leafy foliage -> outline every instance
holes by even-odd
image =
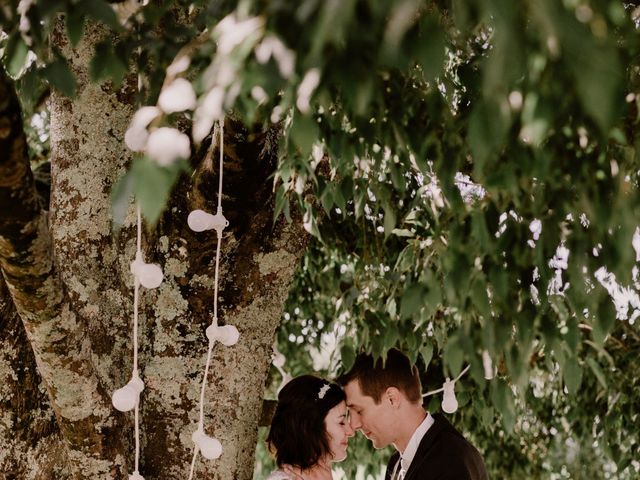
[[[637,429],[639,335],[636,323],[638,272],[631,243],[639,216],[638,175],[638,8],[616,0],[511,2],[507,0],[434,1],[308,0],[297,2],[168,2],[144,6],[124,23],[114,21],[108,3],[85,1],[36,2],[27,13],[32,29],[19,32],[20,16],[15,10],[0,11],[7,39],[2,61],[13,75],[23,75],[23,96],[29,96],[36,75],[64,93],[73,96],[73,81],[63,58],[44,49],[54,16],[67,11],[67,32],[72,43],[79,42],[87,20],[103,22],[118,35],[98,47],[92,68],[93,81],[119,84],[131,68],[131,57],[146,79],[141,101],[152,105],[163,87],[166,68],[184,47],[191,61],[188,73],[202,106],[212,90],[223,92],[224,108],[250,125],[282,122],[281,156],[275,178],[277,215],[301,209],[307,230],[315,236],[294,285],[278,342],[293,375],[321,366],[328,376],[347,366],[361,349],[382,356],[388,347],[398,346],[425,367],[425,389],[436,387],[470,363],[471,371],[458,386],[461,409],[453,418],[484,452],[492,478],[633,478],[639,472]],[[627,305],[614,304],[601,276],[603,266],[615,275]],[[499,374],[493,381],[484,380],[483,353],[491,358]],[[135,174],[138,162],[128,174],[144,192],[148,173]],[[24,72],[28,46],[39,61]],[[334,352],[329,364],[318,364],[323,348]],[[168,189],[179,171],[161,178]],[[361,451],[351,457],[362,462],[367,456]],[[152,192],[150,206],[163,200]],[[428,408],[440,408],[435,397]]]

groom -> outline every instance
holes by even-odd
[[[381,358],[376,363],[370,355],[363,354],[359,355],[350,371],[338,378],[346,393],[351,425],[354,430],[361,430],[377,450],[393,443],[397,451],[391,458],[387,466],[385,480],[488,480],[481,454],[440,414],[431,415],[422,408],[421,385],[417,369],[402,352],[393,348],[388,353],[384,366]]]

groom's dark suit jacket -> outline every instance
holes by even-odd
[[[463,437],[441,414],[433,414],[434,422],[422,439],[405,477],[405,480],[488,480],[483,460],[476,448]],[[400,455],[397,451],[391,458],[387,466],[385,480],[390,480],[396,464],[399,460]]]

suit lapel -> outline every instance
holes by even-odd
[[[414,478],[418,479],[417,472],[419,467],[423,462],[424,458],[435,442],[441,431],[445,429],[449,424],[447,420],[440,415],[437,414],[433,416],[434,420],[434,424],[429,429],[424,436],[421,441],[411,464],[405,476],[405,480],[411,480]]]

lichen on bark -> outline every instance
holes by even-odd
[[[39,199],[31,199],[32,219],[19,225],[29,227],[30,243],[21,240],[20,258],[38,257],[40,262],[19,265],[6,261],[2,266],[5,275],[20,277],[28,266],[30,274],[24,285],[8,282],[24,325],[34,363],[46,386],[46,394],[41,394],[52,430],[34,443],[42,454],[42,469],[52,478],[77,477],[119,479],[132,471],[132,416],[112,410],[108,394],[125,383],[131,374],[133,293],[129,264],[135,253],[132,207],[119,234],[111,231],[110,190],[132,159],[121,141],[133,111],[130,92],[136,77],[128,77],[119,92],[108,83],[98,85],[89,81],[88,68],[95,43],[104,38],[105,30],[94,24],[73,50],[65,40],[63,27],[57,25],[53,39],[67,57],[78,80],[76,100],[71,101],[55,91],[50,98],[52,187],[49,220]],[[293,273],[306,241],[299,223],[273,222],[273,193],[270,177],[276,162],[276,151],[264,152],[264,136],[229,118],[225,138],[233,155],[225,155],[225,213],[232,223],[225,235],[221,269],[219,322],[236,325],[242,335],[236,347],[215,346],[205,402],[205,429],[222,441],[224,452],[218,462],[197,460],[198,475],[207,478],[247,480],[252,477],[254,452],[265,380],[270,362],[274,337]],[[184,478],[189,468],[192,449],[191,435],[198,421],[198,404],[207,346],[204,331],[213,318],[213,293],[215,232],[196,234],[186,227],[186,217],[194,206],[214,210],[215,201],[210,186],[216,182],[215,172],[199,168],[199,158],[194,157],[195,176],[181,179],[158,226],[145,232],[143,246],[146,260],[161,263],[166,276],[163,285],[155,291],[143,290],[140,302],[140,374],[147,385],[141,398],[141,472],[147,480]],[[0,369],[12,378],[17,374],[12,352],[0,355]],[[20,420],[3,414],[0,418],[0,438]],[[15,465],[27,473],[25,463],[36,450],[32,447]],[[0,250],[13,251],[17,243],[2,238]],[[10,447],[16,452],[23,444],[17,438]]]

